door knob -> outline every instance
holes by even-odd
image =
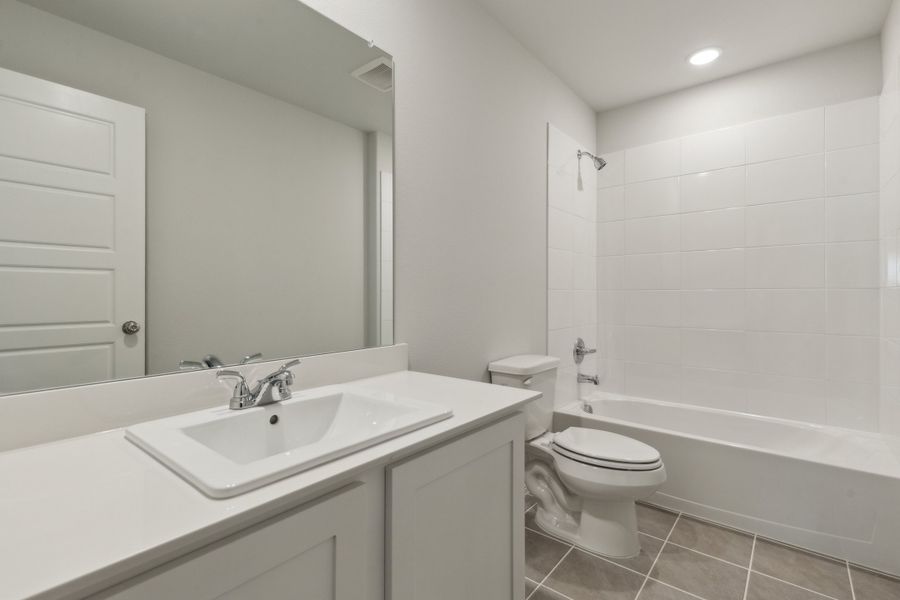
[[[141,330],[140,324],[133,320],[129,320],[122,324],[122,331],[127,335],[133,335],[137,333]]]

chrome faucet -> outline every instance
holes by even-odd
[[[599,375],[587,375],[578,373],[577,378],[577,383],[591,383],[599,386],[600,382],[599,379]]]
[[[285,400],[291,396],[290,386],[294,383],[295,378],[291,368],[300,364],[300,359],[295,359],[283,364],[280,368],[256,382],[252,389],[247,385],[246,380],[242,374],[233,370],[221,370],[217,372],[217,379],[236,379],[236,384],[229,405],[231,410],[240,410],[257,406],[262,406]]]
[[[576,341],[575,345],[573,349],[573,359],[576,364],[580,364],[583,362],[585,355],[597,353],[597,349],[588,349],[583,339],[579,337]]]

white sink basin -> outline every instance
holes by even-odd
[[[126,429],[126,438],[153,456],[210,497],[223,498],[241,494],[277,480],[450,417],[453,411],[437,405],[390,394],[346,386],[330,386],[296,393],[288,400],[266,406],[237,411],[226,408],[211,409],[140,424]]]

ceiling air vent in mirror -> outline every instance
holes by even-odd
[[[352,72],[353,76],[364,83],[382,92],[387,92],[392,90],[393,86],[393,71],[390,59],[383,57],[377,59],[366,64]]]

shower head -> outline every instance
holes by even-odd
[[[578,150],[578,159],[580,160],[583,155],[587,156],[592,159],[594,166],[598,171],[602,169],[607,165],[607,161],[602,158],[595,156],[591,153],[580,150]]]

